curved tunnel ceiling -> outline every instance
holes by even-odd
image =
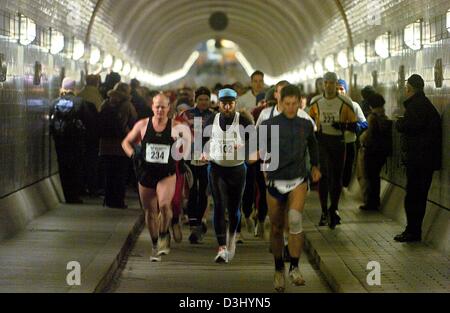
[[[269,0],[194,0],[136,0],[132,1],[114,0],[103,0],[101,5],[113,21],[113,31],[127,50],[143,66],[155,73],[160,75],[180,69],[199,43],[212,38],[222,38],[231,40],[238,44],[242,52],[253,66],[262,70],[271,75],[279,75],[288,71],[299,64],[303,58],[309,55],[309,51],[315,39],[319,38],[321,31],[338,11],[335,0],[322,1],[312,0],[285,0],[281,1]],[[209,18],[215,11],[221,11],[227,14],[229,21],[227,29],[223,31],[214,31],[209,25]]]

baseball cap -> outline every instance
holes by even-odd
[[[237,92],[232,89],[228,88],[224,88],[226,89],[221,89],[218,96],[219,100],[235,100],[237,97]]]

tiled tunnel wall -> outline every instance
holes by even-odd
[[[50,101],[56,97],[61,79],[61,69],[65,67],[65,75],[73,77],[80,81],[84,64],[60,55],[53,56],[34,45],[22,47],[0,35],[0,53],[5,55],[8,68],[8,75],[6,83],[0,83],[0,198],[42,179],[57,171],[55,155],[48,132],[48,113]],[[360,100],[359,90],[364,86],[373,82],[372,73],[378,71],[378,89],[387,99],[387,113],[391,115],[402,110],[402,91],[398,86],[398,72],[401,65],[405,67],[405,76],[415,73],[421,74],[426,80],[426,92],[443,117],[443,169],[435,174],[429,200],[450,209],[450,115],[449,111],[450,99],[450,40],[446,31],[440,39],[425,34],[424,48],[416,52],[402,46],[396,47],[392,56],[385,60],[374,58],[367,64],[353,66],[353,72],[357,77],[349,77],[349,70],[337,69],[338,74],[352,82],[352,95],[356,100]],[[355,43],[365,40],[371,41],[384,32],[389,31],[400,36],[400,32],[405,25],[420,17],[424,19],[424,30],[430,30],[435,18],[444,15],[450,7],[448,1],[438,0],[425,3],[417,0],[392,2],[386,0],[380,1],[381,25],[368,27],[367,23],[356,23],[367,17],[367,5],[360,1],[343,1],[351,23]],[[323,32],[323,40],[317,40],[321,44],[316,47],[316,55],[323,58],[330,53],[336,53],[347,46],[344,33],[339,36],[332,37],[333,23],[343,23],[339,18],[334,18],[329,28]],[[389,160],[384,173],[387,179],[402,186],[406,185],[404,171],[399,162],[398,148]],[[94,27],[93,39],[99,42],[103,35],[108,36],[108,45],[113,43],[106,24],[107,18],[100,16],[99,25]],[[434,66],[436,59],[442,59],[444,71],[444,84],[441,89],[434,86]],[[42,82],[38,85],[33,84],[34,64],[38,60],[43,66]],[[26,9],[28,1],[17,1],[1,0],[2,5],[6,1],[7,6],[1,8],[13,11],[21,7]],[[81,34],[85,31],[87,22],[83,21],[78,29],[68,29],[69,34]],[[48,0],[38,1],[50,7],[54,3]],[[63,19],[54,21],[57,25],[64,24]],[[397,148],[399,135],[395,134],[395,144]],[[313,80],[308,80],[305,85],[313,86]],[[396,3],[391,8],[387,3]],[[28,13],[31,17],[33,13],[28,9]]]

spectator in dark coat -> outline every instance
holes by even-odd
[[[406,110],[403,118],[399,119],[396,124],[396,128],[402,135],[402,159],[406,166],[406,173],[407,179],[406,194],[404,202],[407,220],[407,225],[405,231],[394,238],[396,241],[405,242],[420,241],[422,224],[425,213],[428,193],[432,180],[433,172],[441,168],[442,140],[442,128],[440,115],[429,99],[425,96],[424,89],[424,81],[421,76],[414,74],[408,79],[406,89],[407,100],[403,103]]]

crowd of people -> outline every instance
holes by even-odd
[[[209,207],[213,213],[213,224],[218,246],[215,263],[229,263],[235,257],[237,243],[243,243],[241,224],[255,237],[264,238],[264,224],[268,215],[270,223],[270,251],[273,255],[275,267],[274,287],[279,293],[285,290],[285,262],[289,262],[289,279],[297,286],[305,283],[299,268],[299,259],[303,249],[303,212],[308,190],[318,190],[322,212],[318,225],[333,229],[343,222],[339,213],[339,202],[343,188],[348,188],[352,177],[357,177],[364,200],[361,210],[380,210],[380,172],[392,150],[392,127],[403,135],[403,152],[408,178],[405,201],[407,224],[405,231],[394,238],[398,242],[420,241],[422,224],[433,171],[440,168],[441,127],[440,116],[424,93],[424,80],[417,74],[408,79],[404,116],[393,121],[385,115],[385,100],[373,87],[367,86],[360,91],[364,101],[360,105],[349,97],[347,83],[331,71],[316,81],[316,92],[307,96],[301,87],[282,81],[268,88],[264,82],[264,73],[256,70],[250,77],[250,88],[246,89],[241,83],[193,89],[185,87],[175,91],[154,91],[144,87],[135,78],[128,84],[122,82],[119,74],[110,72],[102,85],[99,76],[88,75],[84,89],[77,93],[74,79],[67,78],[62,82],[61,95],[51,106],[50,127],[55,143],[61,181],[67,203],[82,203],[81,197],[86,193],[93,197],[104,195],[104,205],[113,208],[126,208],[125,196],[128,185],[138,191],[152,243],[151,262],[157,262],[170,251],[172,237],[177,242],[182,241],[181,223],[186,222],[190,228],[189,243],[200,244],[207,230],[206,217]]]

